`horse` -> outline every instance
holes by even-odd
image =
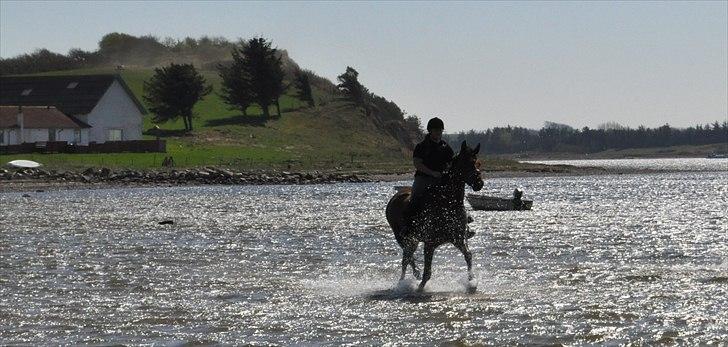
[[[420,280],[420,275],[414,260],[414,255],[420,241],[424,243],[424,251],[425,265],[418,291],[422,291],[431,276],[432,259],[436,248],[445,243],[452,243],[464,256],[467,266],[469,281],[473,280],[472,265],[472,255],[468,248],[467,234],[468,236],[467,215],[464,207],[465,189],[465,184],[469,185],[474,191],[479,191],[484,185],[480,170],[480,163],[477,159],[477,155],[480,149],[480,143],[472,150],[463,140],[460,150],[443,174],[440,183],[431,187],[422,199],[421,209],[412,216],[411,220],[406,220],[404,213],[410,202],[411,188],[403,189],[396,193],[389,201],[386,208],[386,217],[395,237],[403,252],[402,261],[402,269],[400,280],[405,280],[407,266],[411,265],[414,277]]]

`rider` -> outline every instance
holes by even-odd
[[[444,127],[444,123],[441,119],[434,117],[428,121],[427,126],[428,133],[422,142],[418,143],[415,148],[413,154],[413,162],[416,169],[409,205],[405,211],[405,217],[409,219],[420,209],[422,203],[422,199],[429,187],[435,185],[442,176],[442,173],[453,159],[454,153],[451,147],[442,138]],[[474,231],[469,231],[468,238],[474,235]],[[472,221],[471,217],[467,214],[468,224]]]
[[[427,124],[427,129],[428,133],[425,137],[423,141],[417,144],[414,150],[413,157],[413,162],[416,169],[410,202],[411,207],[410,212],[414,212],[424,194],[429,186],[434,185],[442,175],[443,171],[452,160],[454,155],[452,148],[442,139],[442,135],[444,128],[444,122],[440,119],[436,117],[429,120]]]

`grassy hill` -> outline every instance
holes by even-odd
[[[182,121],[158,124],[164,131],[167,142],[167,155],[172,155],[178,167],[216,165],[242,169],[261,168],[311,169],[315,168],[359,170],[390,170],[407,167],[409,162],[397,140],[376,127],[360,110],[320,90],[314,90],[315,97],[322,101],[321,105],[310,108],[290,93],[281,98],[282,117],[263,120],[260,108],[254,105],[247,110],[248,116],[243,116],[240,111],[230,109],[219,96],[221,80],[216,71],[200,71],[213,88],[213,92],[194,107],[193,133],[183,134],[178,130],[184,128]],[[144,168],[159,167],[165,154],[131,153],[113,154],[59,154],[2,156],[0,160],[7,161],[22,157],[36,160],[52,168],[95,166]],[[143,102],[143,83],[153,75],[153,69],[133,68],[121,72],[122,77],[139,100]],[[114,69],[84,69],[42,73],[48,75],[115,73]],[[145,132],[154,126],[151,115],[145,115],[143,128]],[[145,134],[145,138],[155,138]]]

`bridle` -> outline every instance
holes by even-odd
[[[452,166],[450,172],[452,175],[452,171],[455,171],[459,177],[464,182],[472,187],[475,186],[479,179],[482,180],[481,172],[480,168],[481,164],[480,160],[476,160],[474,164],[475,164],[475,169],[471,171],[464,175],[461,170],[457,170],[452,170]],[[453,163],[462,160],[460,156],[462,152],[454,158]],[[458,177],[451,177],[456,181]]]

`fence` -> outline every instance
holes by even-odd
[[[133,153],[156,152],[166,153],[166,140],[134,140],[132,141],[109,141],[102,143],[97,143],[93,142],[86,146],[80,146],[68,143],[64,141],[25,143],[16,145],[0,146],[0,154],[50,153],[114,153],[129,152]]]

